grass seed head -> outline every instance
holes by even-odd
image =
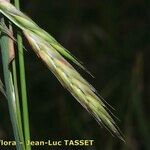
[[[85,69],[75,58],[52,37],[45,31],[42,29],[37,25],[28,17],[18,10],[12,5],[8,3],[1,0],[0,1],[0,12],[1,12],[17,26],[22,30],[25,36],[28,40],[33,49],[37,55],[48,67],[51,71],[65,88],[69,91],[86,110],[96,119],[99,124],[103,124],[110,132],[114,134],[123,140],[118,128],[112,118],[106,110],[106,106],[105,105],[99,97],[97,96],[96,91],[79,73],[75,70],[73,66],[68,63],[63,57],[64,56],[68,58],[82,68]]]

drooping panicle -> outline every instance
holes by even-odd
[[[123,140],[117,127],[114,121],[110,115],[108,113],[105,108],[106,108],[105,104],[102,101],[95,93],[95,89],[74,69],[74,67],[67,62],[52,46],[39,37],[34,33],[27,32],[25,31],[24,33],[28,40],[31,45],[32,45],[33,49],[36,53],[44,62],[53,73],[60,82],[76,99],[97,121],[99,124],[103,124],[108,130],[119,137],[119,138]]]
[[[33,49],[40,59],[47,65],[50,70],[56,77],[60,82],[75,98],[97,121],[98,123],[103,125],[112,133],[117,136],[121,139],[123,140],[118,128],[110,114],[106,111],[106,107],[104,103],[100,97],[96,94],[96,91],[93,86],[86,81],[74,68],[63,56],[67,57],[80,67],[84,69],[84,68],[72,55],[51,36],[28,17],[24,14],[18,10],[12,5],[6,2],[4,2],[0,0],[0,12],[4,15],[11,21],[19,28],[22,30],[25,36],[28,40]]]

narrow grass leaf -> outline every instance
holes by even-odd
[[[17,150],[25,150],[24,148],[24,144],[20,144],[21,140],[23,143],[23,136],[22,131],[20,127],[22,126],[19,124],[18,115],[16,104],[16,98],[14,88],[12,77],[12,75],[9,69],[9,38],[5,35],[3,36],[2,36],[0,41],[1,43],[2,59],[3,68],[4,76],[6,91],[6,95],[8,102],[9,112],[12,124],[13,129],[16,142]],[[3,22],[3,19],[2,20]]]

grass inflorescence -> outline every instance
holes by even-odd
[[[87,71],[83,66],[73,55],[60,44],[49,34],[41,28],[31,19],[11,4],[2,0],[0,0],[0,12],[7,18],[16,25],[17,28],[21,29],[24,35],[27,39],[32,47],[37,56],[46,64],[49,69],[56,77],[60,82],[75,98],[97,121],[98,123],[103,125],[105,127],[113,134],[117,136],[122,140],[124,140],[123,139],[118,128],[110,114],[108,113],[107,108],[101,97],[99,97],[94,87],[85,80],[76,70],[65,58],[66,57],[67,58],[83,69]]]

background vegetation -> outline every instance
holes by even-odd
[[[32,52],[26,41],[27,52],[25,52],[27,84],[30,116],[31,138],[35,140],[45,140],[50,139],[54,140],[69,139],[95,139],[95,145],[90,148],[86,147],[81,149],[104,150],[146,150],[150,149],[149,141],[150,125],[149,116],[150,96],[149,92],[150,88],[149,55],[150,57],[149,47],[150,33],[148,23],[150,2],[137,0],[118,1],[78,0],[44,0],[41,4],[41,0],[35,0],[29,1],[21,0],[21,9],[32,18],[37,23],[43,28],[50,33],[85,64],[94,75],[96,79],[93,79],[86,75],[85,76],[98,90],[101,95],[117,110],[114,112],[119,119],[118,123],[125,136],[127,143],[125,144],[117,139],[112,137],[106,130],[100,128],[96,122],[74,99],[68,92],[61,87],[59,83],[42,62],[41,64],[37,58]],[[0,139],[9,139],[13,138],[7,103],[4,97],[0,95],[1,102],[0,109]],[[41,148],[39,149],[46,149],[46,147]]]

